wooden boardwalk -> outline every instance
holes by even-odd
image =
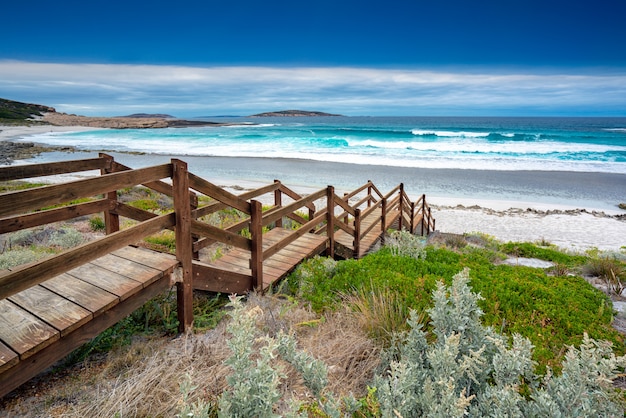
[[[194,288],[204,290],[223,293],[243,293],[252,288],[252,273],[249,262],[251,256],[250,251],[236,248],[227,252],[218,259],[204,262],[200,261],[194,262],[194,269],[196,273],[194,283]],[[325,236],[307,233],[267,259],[263,261],[263,289],[266,289],[292,272],[299,263],[308,258],[325,253],[327,246],[327,240]],[[282,228],[275,228],[263,235],[263,245],[265,250],[291,234],[289,230]]]
[[[188,172],[186,162],[174,159],[169,164],[132,170],[102,153],[99,158],[46,164],[0,167],[0,181],[70,173],[98,169],[102,175],[71,182],[0,194],[0,235],[86,216],[103,216],[106,228],[105,236],[66,250],[40,261],[0,271],[0,397],[6,394],[64,357],[156,296],[175,286],[177,294],[177,311],[180,333],[191,330],[193,319],[193,290],[243,294],[254,289],[263,291],[293,271],[304,259],[319,255],[341,258],[361,258],[383,239],[387,230],[393,228],[426,234],[434,230],[434,222],[424,196],[411,203],[401,184],[384,196],[371,182],[339,198],[331,186],[303,197],[278,182],[236,195]],[[118,201],[117,191],[139,186],[173,198],[174,211],[157,214]],[[176,243],[175,255],[148,250],[137,245],[145,238],[166,230],[174,230]],[[223,210],[239,213],[240,220],[229,226],[215,226],[206,220]],[[222,255],[214,259],[201,259],[202,249],[215,244],[224,249]],[[269,200],[274,203],[263,206],[258,199]],[[120,217],[130,220],[123,229]]]
[[[5,393],[28,380],[38,373],[132,312],[150,299],[172,286],[172,274],[179,263],[172,255],[131,247],[125,247],[13,295],[0,301],[0,393]]]

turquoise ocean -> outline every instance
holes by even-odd
[[[486,200],[511,202],[511,206],[519,207],[527,202],[611,211],[621,202],[626,202],[626,118],[545,118],[405,117],[299,117],[266,118],[221,117],[202,119],[232,125],[138,130],[116,130],[108,129],[36,135],[26,140],[62,146],[71,146],[95,156],[97,150],[113,154],[117,160],[133,168],[165,163],[173,156],[187,161],[191,171],[219,185],[249,188],[267,184],[277,179],[292,187],[314,190],[331,184],[341,191],[350,191],[372,179],[381,190],[389,190],[402,182],[412,198],[424,193],[431,197],[459,199],[469,205],[480,204]],[[82,158],[88,154],[52,152],[34,158],[33,163]]]
[[[231,118],[206,118],[215,122],[227,122],[235,125],[136,130],[98,130],[70,133],[52,133],[36,138],[42,142],[57,145],[70,145],[82,150],[102,150],[188,156],[255,157],[310,160],[357,164],[402,167],[507,170],[531,170],[626,173],[626,118],[505,118],[419,117],[327,117]]]

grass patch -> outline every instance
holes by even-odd
[[[528,338],[535,347],[533,360],[539,363],[538,371],[545,372],[546,365],[558,370],[562,361],[566,346],[578,346],[581,342],[586,331],[592,339],[612,341],[617,353],[625,353],[624,339],[611,325],[613,314],[610,299],[579,276],[551,276],[541,269],[517,266],[495,265],[491,261],[496,257],[492,250],[467,246],[457,251],[447,248],[426,247],[424,258],[394,256],[387,247],[358,261],[350,260],[336,263],[330,270],[322,259],[314,259],[304,263],[289,278],[291,289],[297,292],[317,311],[337,310],[343,305],[346,294],[361,295],[383,290],[390,293],[407,308],[422,312],[432,306],[431,294],[439,279],[450,285],[453,276],[466,267],[470,269],[471,288],[485,298],[478,304],[484,312],[483,323],[509,335],[516,333]],[[502,246],[503,251],[554,261],[573,266],[582,265],[589,258],[561,253],[553,249],[540,248],[532,244],[510,243]]]

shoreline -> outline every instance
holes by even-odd
[[[140,168],[169,162],[171,158],[179,158],[187,162],[191,172],[236,194],[268,184],[277,179],[298,193],[308,194],[332,184],[339,194],[353,190],[371,180],[384,193],[401,183],[413,201],[424,193],[437,221],[437,229],[443,232],[463,234],[477,232],[485,233],[503,241],[547,241],[567,250],[582,251],[592,248],[610,251],[620,251],[626,244],[626,211],[619,209],[617,205],[626,200],[626,174],[543,171],[513,171],[411,168],[352,164],[305,160],[256,157],[207,157],[107,152],[120,162],[133,168]],[[58,132],[98,129],[94,128],[40,126],[32,127],[0,127],[0,140],[28,139],[28,135],[51,131]],[[97,157],[96,151],[56,151],[52,150],[12,164],[27,164]],[[67,181],[67,177],[50,179],[51,182]],[[99,174],[86,172],[82,177]]]

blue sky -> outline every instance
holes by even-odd
[[[28,3],[13,1],[2,6],[2,41],[0,45],[0,97],[50,105],[64,112],[91,115],[120,115],[138,112],[163,112],[182,117],[226,114],[244,115],[265,111],[296,108],[354,115],[563,115],[626,116],[626,0],[567,1],[535,0],[452,1],[392,0],[384,1],[320,0],[311,2],[230,0],[226,1],[63,1],[57,2],[33,0]]]

